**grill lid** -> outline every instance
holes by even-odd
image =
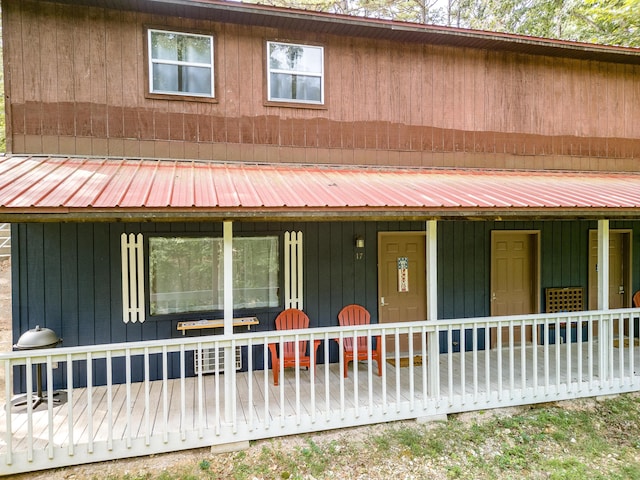
[[[21,335],[14,347],[14,349],[19,350],[44,348],[57,346],[62,341],[53,330],[46,328],[42,328],[38,325],[34,328],[29,330]]]

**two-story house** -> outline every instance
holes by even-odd
[[[640,285],[640,50],[208,0],[2,0],[8,155],[0,159],[0,221],[12,223],[13,334],[15,342],[38,324],[64,339],[56,349],[21,350],[1,355],[7,404],[0,418],[1,474],[355,425],[640,389],[634,366],[640,362],[632,297]],[[274,385],[269,343],[284,347],[288,341],[308,341],[313,368],[282,368],[279,385]],[[382,357],[347,365],[341,344],[360,333]],[[348,304],[362,304],[372,316],[369,326],[346,328],[338,325],[338,313]],[[287,333],[275,328],[275,318],[288,307],[305,311],[310,328]]]

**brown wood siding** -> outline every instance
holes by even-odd
[[[539,168],[636,170],[640,152],[640,67],[463,48],[341,37],[119,11],[100,8],[5,0],[3,5],[10,144],[13,153],[36,153],[310,163],[511,168]],[[214,41],[216,102],[146,98],[145,28],[149,25],[213,33]],[[302,108],[265,105],[265,40],[320,43],[326,50],[326,108]]]

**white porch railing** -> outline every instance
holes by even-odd
[[[20,370],[26,383],[25,407],[6,402],[0,421],[0,474],[7,474],[270,437],[458,412],[633,391],[640,388],[636,365],[640,365],[640,348],[637,344],[639,308],[612,311],[446,320],[347,328],[335,327],[286,332],[250,333],[232,336],[187,337],[168,340],[13,352],[0,355],[0,365],[5,375],[4,395],[13,398],[13,383]],[[358,335],[382,336],[383,365],[381,377],[371,361],[349,366],[349,378],[342,376],[342,353],[339,363],[318,363],[316,370],[296,368],[280,371],[280,386],[274,386],[271,370],[254,369],[254,365],[268,364],[268,343],[321,340],[317,356],[325,358],[339,345],[331,339]],[[206,348],[240,348],[246,353],[247,372],[228,371],[232,381],[224,382],[219,374],[186,376],[193,369],[192,356]],[[34,407],[38,391],[33,385],[40,363],[46,396],[63,401],[45,401]],[[429,335],[437,335],[443,353],[427,351]],[[415,339],[403,355],[398,351],[402,335]],[[214,355],[213,370],[221,370],[220,355]],[[141,372],[141,381],[134,381],[136,368]],[[115,383],[119,374],[125,383]],[[386,345],[396,346],[392,354]],[[410,359],[403,367],[402,357]]]

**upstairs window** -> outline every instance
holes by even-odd
[[[324,47],[274,42],[267,42],[268,60],[268,76],[267,80],[268,100],[276,102],[291,102],[323,105],[324,101]]]
[[[153,94],[165,94],[187,96],[214,97],[213,39],[210,35],[190,34],[168,31],[148,29],[149,80],[149,91]]]

